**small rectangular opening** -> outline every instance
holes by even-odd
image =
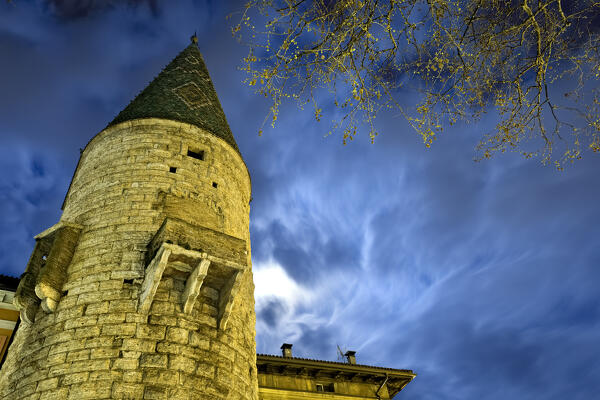
[[[317,383],[316,386],[316,391],[319,392],[334,392],[334,385],[333,383],[329,384],[323,383]]]
[[[126,284],[133,284],[133,279],[124,279],[123,283]]]
[[[169,170],[170,173],[176,173],[177,169],[176,167],[170,167]]]
[[[204,151],[202,150],[196,150],[188,149],[187,154],[190,157],[200,160],[204,160]]]
[[[212,184],[213,188],[217,188],[218,186],[219,185],[215,182],[212,182]]]

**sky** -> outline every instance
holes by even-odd
[[[597,174],[600,158],[591,154],[561,172],[513,154],[501,154],[489,161],[474,163],[476,141],[494,125],[494,116],[450,128],[427,150],[401,117],[391,114],[380,117],[380,135],[372,145],[366,131],[345,147],[339,135],[328,136],[328,114],[317,123],[311,112],[302,112],[292,105],[283,107],[276,128],[257,134],[270,105],[242,83],[241,60],[247,50],[232,38],[225,16],[243,7],[239,1],[109,2],[96,0],[51,2],[14,0],[0,3],[0,274],[20,276],[34,246],[34,236],[59,221],[60,207],[79,156],[79,150],[126,106],[188,42],[195,31],[219,98],[252,177],[251,232],[253,268],[256,286],[257,352],[277,355],[282,342],[292,343],[295,356],[336,361],[336,346],[357,352],[357,363],[414,370],[418,376],[395,398],[416,400],[543,399],[592,399],[600,392],[600,186]]]

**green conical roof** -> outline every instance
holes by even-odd
[[[196,44],[193,42],[176,56],[163,70],[108,126],[135,119],[144,118],[161,118],[183,122],[195,125],[226,141],[239,153],[239,150],[225,117],[202,56]]]

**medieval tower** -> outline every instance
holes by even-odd
[[[255,320],[249,232],[249,209],[251,186],[249,174],[229,127],[194,37],[192,44],[183,50],[107,127],[90,140],[82,153],[63,205],[63,213],[58,223],[36,236],[35,247],[13,300],[20,312],[21,322],[0,373],[0,400],[40,399],[257,399]]]

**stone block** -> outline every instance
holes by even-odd
[[[68,400],[92,400],[107,399],[111,397],[112,387],[112,382],[95,382],[93,383],[83,383],[79,385],[73,385],[70,390]]]
[[[65,322],[64,329],[66,330],[83,327],[85,326],[89,326],[97,324],[98,318],[95,314],[90,316],[85,316],[69,319]]]
[[[113,359],[119,357],[119,352],[121,351],[117,348],[109,348],[103,347],[105,348],[98,348],[92,349],[90,355],[90,359],[97,359],[108,358]]]
[[[194,360],[183,355],[169,355],[169,369],[173,370],[177,370],[191,374],[195,372],[196,364]]]
[[[86,340],[85,347],[91,349],[99,347],[108,347],[113,345],[114,338],[111,336],[102,336],[100,337],[95,337],[89,338]],[[94,328],[98,328],[99,330],[99,327],[91,327]],[[86,328],[80,328],[83,329],[88,329]]]
[[[83,304],[96,303],[102,300],[103,300],[103,294],[99,292],[88,292],[78,295],[77,302],[78,305]]]
[[[142,381],[142,372],[140,371],[136,368],[136,369],[129,370],[125,370],[123,373],[123,382],[134,383],[138,383]]]
[[[126,313],[122,312],[123,313],[117,313],[103,314],[98,316],[98,324],[100,325],[111,324],[115,324],[125,322],[126,318]]]
[[[88,315],[105,314],[109,312],[109,302],[107,301],[103,301],[96,303],[88,304],[85,310],[85,314]]]
[[[132,312],[137,312],[137,300],[129,299],[124,300],[114,300],[110,301],[109,308],[109,313]]]
[[[143,399],[144,391],[144,386],[140,384],[130,383],[122,383],[114,382],[112,390],[112,399],[129,400],[139,400]]]
[[[137,327],[136,334],[135,336],[139,338],[156,339],[161,340],[165,338],[166,332],[166,327],[159,325],[153,325],[139,324]]]
[[[150,310],[150,314],[156,314],[160,315],[161,314],[172,315],[175,313],[176,307],[172,302],[164,301],[153,301]]]
[[[68,341],[55,344],[50,347],[49,353],[49,357],[55,354],[74,351],[83,349],[85,346],[85,341],[71,340],[73,341]]]
[[[45,365],[49,367],[60,364],[62,364],[65,362],[67,353],[66,352],[62,352],[62,353],[53,354],[51,355],[47,355],[45,359]]]
[[[87,349],[81,349],[83,350],[72,351],[68,352],[66,358],[66,362],[70,362],[82,360],[87,360],[90,358],[90,354],[91,350]]]
[[[132,323],[121,323],[119,324],[107,324],[102,326],[102,335],[111,336],[117,336],[130,337],[134,335],[136,330],[136,324]]]
[[[67,386],[81,383],[87,381],[89,376],[89,372],[85,371],[87,372],[77,372],[65,375],[61,378],[61,386]]]
[[[59,379],[56,377],[52,378],[50,378],[39,381],[37,387],[36,391],[40,392],[49,390],[54,389],[58,387]]]
[[[54,344],[68,341],[73,339],[75,331],[76,330],[67,330],[69,331],[65,331],[51,335],[47,336],[44,341],[44,346],[49,346]]]
[[[143,399],[146,400],[167,400],[168,391],[166,387],[156,386],[145,386],[144,394]]]
[[[100,326],[86,326],[88,327],[79,328],[75,329],[75,333],[74,336],[79,339],[90,338],[96,338],[100,336],[101,330]],[[86,343],[86,347],[90,347]]]
[[[63,290],[68,290],[70,296],[77,295],[82,293],[91,292],[97,292],[99,289],[99,282],[91,282],[84,284],[80,281],[71,281],[64,285]]]
[[[190,339],[189,343],[192,347],[204,350],[208,350],[210,346],[210,339],[201,334],[193,330],[190,334]]]
[[[143,353],[140,357],[139,363],[141,368],[166,368],[168,363],[168,359],[166,355],[162,354]]]
[[[176,327],[168,327],[166,334],[166,340],[177,343],[182,344],[187,344],[189,340],[189,330]]]
[[[145,369],[143,372],[142,382],[152,385],[173,385],[176,381],[178,385],[179,379],[179,372],[162,369]]]
[[[177,317],[169,315],[150,315],[149,320],[149,324],[153,325],[176,326],[178,324],[177,320],[178,321]]]
[[[138,369],[139,365],[139,362],[137,358],[121,358],[114,360],[114,361],[112,369],[123,370],[134,370]]]
[[[68,397],[68,393],[69,389],[65,387],[61,387],[54,390],[49,391],[41,393],[39,396],[39,400],[66,400]]]
[[[154,352],[156,348],[156,342],[153,340],[133,338],[124,338],[123,340],[122,349],[125,351],[135,351],[149,353]]]
[[[146,315],[140,314],[136,312],[131,312],[133,313],[126,313],[126,317],[125,321],[129,323],[144,324],[146,324],[148,320],[148,316]]]
[[[97,372],[101,370],[108,370],[110,367],[111,361],[102,359],[100,360],[86,360],[76,361],[71,364],[71,370],[76,371],[85,372],[83,371]]]

